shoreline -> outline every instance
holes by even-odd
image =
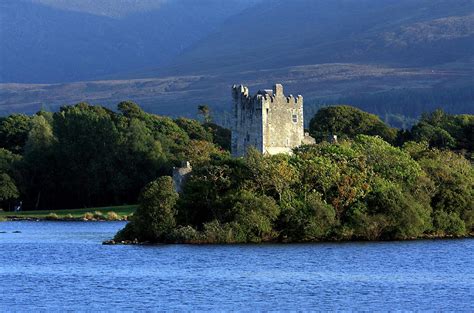
[[[114,222],[121,221],[125,222],[128,221],[128,217],[123,217],[115,219],[95,219],[97,218],[88,219],[83,217],[79,218],[50,218],[46,217],[42,218],[36,217],[29,217],[9,216],[5,216],[3,220],[0,220],[0,222],[14,222],[19,221],[42,222]]]
[[[322,243],[320,244],[331,243],[353,243],[357,242],[362,243],[387,242],[405,242],[409,241],[436,240],[447,240],[470,239],[474,239],[474,232],[463,236],[447,235],[439,235],[427,234],[414,238],[398,239],[374,240],[352,239],[329,240],[311,241],[298,242],[298,241],[293,242],[289,241],[266,241],[258,243],[222,243],[218,242],[214,243],[206,242],[155,242],[157,243],[149,242],[140,242],[137,240],[116,241],[112,239],[103,241],[102,245],[143,245],[150,246],[173,245],[238,245],[265,245],[280,244],[284,245],[299,244],[315,244]]]
[[[337,239],[313,241],[263,241],[259,243],[227,243],[198,241],[194,242],[142,242],[135,240],[116,241],[112,239],[106,240],[101,243],[104,245],[144,245],[149,246],[172,245],[246,245],[297,244],[333,243],[342,243],[365,242],[369,243],[374,242],[386,242],[409,241],[434,240],[450,240],[474,238],[474,231],[468,234],[459,236],[442,234],[441,235],[431,234],[424,234],[419,237],[408,238],[404,239],[367,240],[361,239]],[[83,217],[73,218],[69,218],[63,217],[57,218],[39,217],[5,216],[0,222],[18,222],[22,221],[31,222],[127,222],[129,217],[125,216],[115,219],[111,219],[101,218],[103,219],[92,218],[88,219]]]

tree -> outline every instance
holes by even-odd
[[[8,174],[4,173],[0,173],[0,203],[18,198],[19,194],[18,190],[13,180]]]
[[[15,181],[11,176],[19,176],[16,169],[17,165],[21,160],[21,156],[14,154],[8,150],[0,148],[0,207],[5,207],[9,206],[10,201],[18,198],[20,194]]]
[[[276,202],[273,198],[264,195],[260,195],[247,191],[241,191],[231,200],[235,203],[232,208],[234,227],[236,230],[238,241],[243,242],[259,242],[263,240],[268,240],[277,236],[273,229],[273,224],[279,215],[280,209]]]
[[[117,238],[121,240],[133,240],[136,238],[141,241],[150,241],[155,242],[160,241],[164,241],[176,224],[175,215],[176,217],[175,205],[179,196],[174,189],[172,177],[167,176],[163,176],[145,186],[140,195],[139,200],[139,206],[136,211],[131,222],[127,225],[127,229],[118,234]]]
[[[397,133],[395,129],[389,127],[380,120],[377,116],[353,107],[344,105],[337,106],[332,106],[319,109],[315,116],[311,119],[309,128],[311,135],[319,141],[327,140],[328,136],[336,135],[340,138],[353,138],[358,135],[361,134],[376,136],[377,135],[389,142],[394,142]]]
[[[124,116],[128,118],[143,118],[145,114],[145,112],[135,103],[131,101],[121,101],[117,106],[118,109],[123,115]]]
[[[199,105],[198,108],[198,113],[202,116],[205,123],[209,123],[213,120],[212,119],[210,115],[210,110],[208,106],[209,105]]]
[[[97,106],[92,106],[86,103],[82,103],[72,106],[63,106],[59,112],[54,114],[54,133],[57,139],[55,151],[58,172],[56,182],[62,191],[56,205],[87,207],[98,205],[107,205],[111,203],[117,203],[120,199],[115,192],[115,183],[118,177],[117,172],[120,168],[116,166],[120,137],[115,121],[116,114],[110,110]]]
[[[430,146],[443,149],[453,149],[462,151],[466,153],[468,157],[471,155],[474,150],[473,138],[474,134],[474,115],[465,114],[461,115],[450,115],[439,109],[431,113],[427,114],[423,114],[419,122],[412,127],[410,140],[411,139],[419,142],[424,141],[428,142]]]
[[[22,153],[25,144],[31,127],[31,118],[26,115],[22,114],[14,114],[0,120],[0,148],[4,148],[9,150],[15,153]]]
[[[22,184],[24,191],[26,207],[32,206],[36,209],[40,208],[42,197],[44,203],[48,203],[54,199],[55,190],[54,179],[54,175],[56,166],[53,151],[56,140],[53,134],[51,126],[42,115],[35,115],[32,120],[32,126],[28,135],[28,139],[25,145],[25,149],[24,156],[21,168],[22,170]]]
[[[178,126],[186,132],[191,140],[202,140],[206,141],[211,142],[213,141],[213,137],[211,132],[210,132],[200,123],[196,120],[189,119],[183,118],[179,118],[175,120],[175,122]]]
[[[213,140],[214,143],[219,146],[223,149],[227,151],[231,151],[231,131],[228,129],[220,126],[214,123],[206,123],[203,125],[207,130],[208,132],[212,134]]]
[[[455,217],[450,213],[455,213],[465,224],[466,229],[470,231],[474,230],[474,170],[470,162],[461,156],[450,151],[442,151],[434,149],[435,150],[429,150],[422,154],[418,162],[434,183],[435,188],[431,200],[431,205],[434,211],[443,211],[448,214],[450,219]],[[438,223],[443,213],[438,213]],[[440,226],[442,231],[445,228]],[[435,224],[435,226],[441,223]]]

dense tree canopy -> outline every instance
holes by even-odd
[[[146,113],[134,102],[120,102],[117,113],[100,106],[93,106],[86,103],[63,107],[56,113],[40,112],[31,117],[23,115],[12,115],[0,120],[0,145],[4,148],[0,154],[2,166],[2,189],[5,194],[2,199],[18,198],[23,201],[25,209],[42,209],[84,207],[129,203],[135,203],[140,190],[149,182],[162,175],[170,174],[173,167],[185,159],[195,163],[207,161],[214,155],[227,154],[221,147],[229,144],[213,144],[214,129],[193,120],[183,119],[174,120],[170,118]],[[14,152],[22,156],[10,157]]]
[[[441,110],[437,110],[428,114],[423,114],[419,122],[413,126],[409,138],[418,142],[423,141],[428,142],[430,146],[443,149],[453,149],[467,153],[469,156],[474,150],[474,115],[453,115],[447,114]]]
[[[352,140],[304,146],[295,149],[293,155],[264,156],[255,150],[250,150],[244,159],[235,159],[225,156],[204,162],[190,174],[176,203],[173,219],[176,223],[159,241],[164,242],[225,243],[275,241],[362,240],[415,238],[425,234],[448,235],[463,235],[473,231],[474,171],[471,164],[461,156],[452,152],[436,150],[415,142],[407,143],[403,149],[391,145],[379,137],[359,135]],[[129,228],[117,235],[116,240],[150,240],[137,232],[129,232],[134,227]],[[162,197],[159,202],[168,203],[170,198]],[[175,194],[170,200],[175,201]]]
[[[357,134],[374,135],[378,135],[389,142],[393,142],[396,137],[396,130],[387,126],[386,124],[382,122],[378,116],[368,113],[354,107],[344,105],[321,108],[311,120],[309,126],[310,134],[319,141],[326,140],[329,136],[336,135],[341,139],[354,138]]]

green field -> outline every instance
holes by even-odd
[[[33,211],[11,212],[0,212],[0,219],[5,218],[34,218],[43,219],[52,213],[56,214],[59,219],[66,218],[66,217],[73,218],[79,218],[84,217],[84,214],[89,213],[93,213],[100,212],[105,216],[109,212],[115,212],[119,217],[128,216],[135,212],[137,205],[124,205],[122,206],[99,207],[95,208],[74,209],[66,210],[49,210]]]

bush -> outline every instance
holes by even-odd
[[[219,221],[215,220],[208,223],[205,223],[203,233],[206,243],[231,243],[235,242],[233,234],[232,226],[228,224],[221,224]]]
[[[86,220],[93,220],[94,218],[94,214],[90,212],[85,212],[83,218]]]
[[[59,216],[57,214],[53,213],[49,213],[46,217],[45,219],[48,220],[58,220],[59,218]]]
[[[129,230],[121,235],[123,236],[128,235],[130,240],[137,238],[141,241],[149,241],[156,242],[165,240],[176,224],[175,218],[176,212],[174,207],[179,195],[175,192],[172,178],[168,176],[163,176],[145,186],[140,195],[139,201],[139,205],[130,223]]]
[[[134,240],[138,238],[136,237],[137,231],[133,222],[128,222],[125,227],[119,231],[117,233],[114,237],[114,241],[119,242],[129,240]]]
[[[459,216],[456,212],[448,213],[442,210],[434,211],[433,218],[433,224],[435,232],[438,233],[450,235],[454,235],[458,236],[466,234],[466,227],[464,222]]]
[[[320,195],[316,194],[311,194],[306,201],[307,221],[306,225],[304,227],[304,234],[303,241],[311,241],[318,240],[326,238],[336,221],[336,214],[334,208],[330,205],[326,203],[322,200]]]
[[[103,220],[104,218],[104,217],[103,213],[99,211],[95,211],[93,214],[93,218],[97,220]]]
[[[120,218],[118,214],[112,211],[108,211],[110,212],[107,212],[106,219],[110,221],[113,221],[120,220]]]
[[[274,238],[276,235],[273,229],[273,224],[276,220],[281,210],[273,198],[266,196],[260,196],[244,190],[233,199],[235,204],[232,209],[234,216],[235,226],[238,231],[238,233],[243,232],[246,237],[243,241],[248,242],[259,242],[263,240],[268,240]],[[229,229],[225,229],[226,236],[228,236]],[[210,225],[215,225],[211,223]]]
[[[172,242],[187,243],[198,243],[200,240],[202,236],[200,236],[199,232],[194,229],[193,227],[188,225],[189,226],[180,226],[172,230],[170,234],[169,240]]]

